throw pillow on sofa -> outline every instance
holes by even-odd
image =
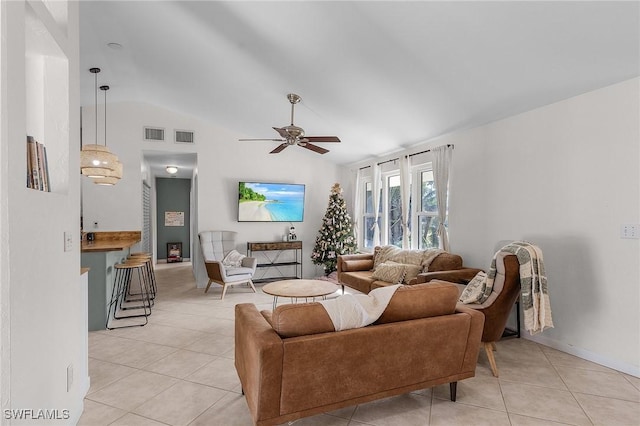
[[[373,271],[372,277],[378,280],[394,283],[403,283],[408,284],[411,280],[415,279],[420,272],[422,272],[422,268],[417,265],[405,264],[392,261],[386,261],[386,262],[379,264],[377,268]]]
[[[379,280],[396,284],[396,283],[400,283],[403,281],[405,273],[405,265],[394,262],[389,261],[377,265],[375,269],[372,274],[372,278]]]
[[[486,285],[487,276],[485,272],[481,271],[476,274],[476,275],[467,285],[459,297],[459,301],[465,304],[469,304],[482,303],[482,299],[484,298],[484,293]]]
[[[405,269],[404,282],[407,284],[412,280],[416,278],[422,271],[423,273],[422,267],[418,265],[415,265],[405,264]]]

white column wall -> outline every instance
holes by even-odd
[[[46,424],[75,424],[82,413],[84,396],[88,390],[86,326],[86,288],[81,288],[79,237],[80,215],[79,156],[70,154],[79,152],[79,59],[78,2],[58,2],[56,18],[52,16],[45,2],[35,1],[2,2],[1,11],[0,77],[2,90],[0,175],[2,203],[0,210],[2,242],[0,253],[2,350],[2,424],[33,424],[34,420],[8,419],[6,409],[15,410],[42,409],[57,410],[57,419]],[[46,193],[27,188],[25,183],[26,169],[25,135],[35,131],[41,132],[37,138],[47,146],[50,161],[56,160],[49,168],[54,192]],[[37,102],[26,103],[27,83],[32,84],[34,76],[25,69],[26,52],[49,59],[45,50],[51,46],[37,45],[38,41],[48,38],[57,44],[55,58],[63,65],[43,81]],[[72,245],[69,251],[64,250],[64,233],[71,235]],[[43,26],[34,28],[25,16],[32,14]],[[67,390],[67,369],[71,365],[73,372],[73,382]],[[40,35],[32,46],[27,46],[25,35]],[[27,115],[38,118],[44,125],[33,125],[28,122]],[[55,101],[55,110],[50,109]]]

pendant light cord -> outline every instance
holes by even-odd
[[[95,112],[95,144],[98,145],[98,113],[97,109],[98,107],[97,92],[98,88],[97,81],[97,73],[101,72],[100,68],[94,67],[95,68],[90,68],[90,72],[94,74],[95,77],[94,82],[94,90]]]
[[[104,91],[104,136],[105,148],[107,145],[107,112],[106,108],[107,102],[107,91],[109,88],[109,86],[101,86],[100,89]]]
[[[98,109],[97,90],[97,73],[95,73],[95,80],[94,91],[95,97],[94,95],[95,101],[95,143],[97,146],[98,142],[97,136],[98,134],[98,114],[97,107]]]

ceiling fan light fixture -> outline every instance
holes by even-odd
[[[327,142],[332,143],[337,143],[341,140],[336,136],[306,136],[304,129],[298,126],[294,125],[294,106],[301,101],[301,97],[297,94],[289,93],[287,98],[291,104],[291,124],[283,127],[272,127],[279,135],[282,139],[238,139],[242,141],[262,140],[267,141],[280,142],[280,145],[271,151],[270,154],[276,154],[281,152],[289,146],[297,145],[320,154],[325,154],[330,151],[314,144]]]
[[[166,172],[170,174],[176,174],[178,170],[178,167],[176,166],[167,166],[166,168]]]

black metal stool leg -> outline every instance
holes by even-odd
[[[116,272],[114,282],[114,287],[112,293],[112,297],[109,305],[107,322],[106,326],[108,329],[142,326],[148,324],[148,317],[151,313],[151,304],[148,291],[148,282],[143,276],[144,263],[140,262],[135,263],[131,262],[127,263],[114,265]],[[126,299],[130,289],[132,280],[132,272],[135,268],[138,274],[139,288],[143,303],[136,308],[143,309],[143,314],[123,315],[118,315],[118,310],[132,309],[133,307],[123,306],[123,303],[127,303]],[[110,326],[111,319],[118,320],[143,317],[145,322],[138,324],[130,324],[119,326]],[[113,306],[113,316],[111,316],[112,308]]]

